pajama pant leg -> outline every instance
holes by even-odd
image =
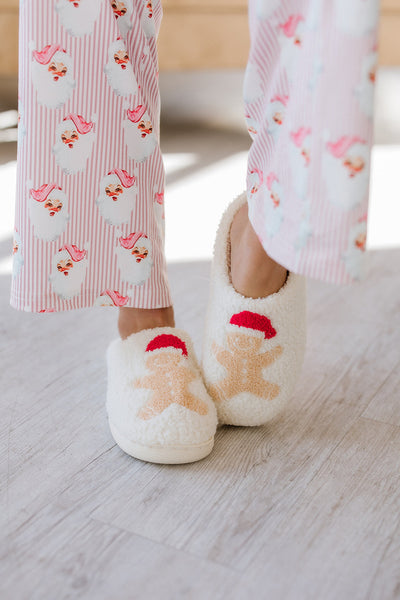
[[[249,132],[253,140],[248,160],[247,189],[250,220],[266,252],[278,262],[294,272],[336,283],[347,283],[362,278],[365,273],[365,252],[371,152],[374,86],[377,57],[377,36],[379,0],[249,0],[249,17],[251,46],[244,84],[245,114]]]
[[[28,0],[20,0],[19,75],[19,127],[16,204],[12,283],[10,303],[16,309],[38,312],[67,310],[99,305],[153,308],[171,305],[164,254],[164,170],[159,145],[159,100],[156,40],[162,15],[160,0],[153,1],[153,11],[145,0]]]

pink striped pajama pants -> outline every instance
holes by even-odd
[[[19,75],[19,116],[16,202],[11,303],[15,309],[38,312],[58,311],[101,305],[153,308],[171,305],[164,253],[164,169],[159,144],[159,97],[156,41],[162,15],[160,0],[20,0]],[[248,158],[247,189],[250,220],[266,252],[289,270],[330,282],[345,283],[362,278],[365,253],[370,164],[379,0],[249,0],[250,52],[243,87],[246,125],[253,140]]]

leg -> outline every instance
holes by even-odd
[[[257,283],[265,278],[272,283],[270,289],[264,284],[265,293],[272,293],[284,278],[285,267],[298,273],[337,283],[351,282],[363,275],[372,136],[373,93],[377,55],[378,0],[353,0],[351,8],[346,0],[319,3],[312,0],[291,1],[283,7],[278,0],[249,0],[251,46],[244,87],[247,125],[253,142],[249,155],[247,180],[248,220],[243,212],[237,215],[232,227],[232,281],[239,291],[260,293],[262,286]],[[240,245],[245,247],[246,269],[241,264]],[[260,270],[252,273],[253,263]],[[254,233],[249,232],[250,222]],[[264,259],[260,247],[265,250]]]
[[[120,309],[119,329],[122,337],[146,327],[174,324],[164,254],[164,218],[163,211],[164,171],[159,144],[159,103],[156,37],[161,18],[161,2],[153,2],[151,19],[148,6],[140,0],[108,1],[84,0],[76,7],[66,0],[56,0],[50,9],[46,0],[33,0],[20,8],[20,34],[19,105],[21,119],[19,132],[13,278],[10,303],[14,308],[35,312],[61,311],[94,306],[114,306]]]

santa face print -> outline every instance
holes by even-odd
[[[267,108],[266,115],[267,122],[268,124],[267,131],[270,135],[275,136],[281,131],[285,116],[286,108],[285,101],[286,103],[287,99],[277,99],[273,98],[269,104]]]
[[[309,174],[309,167],[311,160],[310,154],[311,136],[311,130],[308,128],[302,127],[297,130],[290,131],[289,158],[289,162],[292,175],[292,180],[297,194],[302,198],[305,197]]]
[[[59,124],[56,129],[56,142],[52,148],[56,161],[59,165],[66,173],[71,174],[83,171],[86,167],[86,163],[91,153],[94,139],[94,132],[91,130],[86,133],[80,133],[72,120],[67,119]]]
[[[111,44],[108,53],[108,63],[103,67],[109,84],[116,94],[121,96],[134,95],[138,93],[138,85],[136,80],[131,62],[130,62],[128,53],[122,40],[118,40]]]
[[[350,231],[346,250],[342,257],[347,273],[354,279],[358,279],[361,277],[365,264],[366,242],[367,238],[366,229],[366,220],[362,220],[352,227]]]
[[[55,8],[59,15],[60,21],[64,28],[73,36],[81,36],[92,33],[94,28],[94,24],[99,15],[101,7],[99,0],[58,0],[56,4]]]
[[[360,108],[367,117],[372,118],[374,106],[373,107],[376,72],[378,64],[378,57],[377,52],[370,52],[365,58],[362,65],[361,82],[355,89],[355,93],[359,103]]]
[[[119,29],[123,37],[125,37],[132,27],[131,16],[133,11],[132,0],[110,0],[110,4],[115,18],[116,18]]]
[[[80,293],[82,284],[85,278],[86,273],[87,259],[82,259],[76,262],[72,259],[67,250],[62,250],[55,254],[52,261],[52,270],[49,279],[52,285],[54,292],[63,299],[69,299]]]
[[[67,211],[67,198],[63,190],[55,189],[42,201],[36,200],[31,193],[29,201],[30,218],[34,228],[34,235],[39,239],[47,241],[54,241],[65,231],[69,218]]]
[[[71,96],[76,83],[73,77],[73,64],[72,57],[63,51],[59,50],[53,56],[47,64],[42,64],[33,58],[31,71],[32,81],[33,85],[37,92],[37,101],[49,108],[61,108]]]
[[[147,38],[153,37],[156,35],[156,31],[154,22],[153,11],[153,4],[155,3],[150,0],[144,0],[144,5],[141,23],[144,32]]]
[[[336,24],[341,31],[355,37],[365,35],[374,30],[378,18],[379,8],[379,0],[353,0],[350,2],[347,0],[334,0],[334,5]]]
[[[116,174],[111,174],[103,178],[100,183],[100,193],[96,200],[100,213],[109,225],[118,225],[129,222],[131,215],[136,203],[137,193],[137,188],[135,184],[128,187],[124,187]]]
[[[128,301],[128,296],[123,296],[117,290],[108,289],[103,292],[100,296],[99,295],[92,306],[115,306],[120,307],[125,305]]]
[[[282,22],[278,24],[279,37],[279,41],[281,48],[280,61],[283,67],[285,67],[289,81],[292,81],[293,64],[298,60],[298,53],[302,51],[304,44],[305,29],[304,24],[304,18],[302,14],[298,13],[290,15],[286,22]]]
[[[129,283],[136,285],[142,285],[150,276],[153,263],[152,258],[152,246],[151,242],[148,238],[142,237],[131,247],[133,248],[126,248],[121,245],[116,249],[118,266],[121,272],[121,278]]]
[[[157,140],[153,131],[153,126],[146,111],[143,116],[136,122],[132,121],[128,118],[123,123],[125,144],[127,144],[128,154],[129,158],[142,162],[152,154],[157,145]]]
[[[14,231],[13,247],[12,256],[13,260],[12,267],[12,279],[18,276],[24,263],[24,260],[22,254],[22,244],[20,236],[17,231]]]
[[[265,208],[265,215],[266,229],[268,236],[273,237],[280,229],[283,218],[283,188],[279,181],[274,173],[270,173],[267,179],[267,185],[264,193],[268,196],[264,198]]]
[[[362,202],[365,198],[368,192],[369,180],[369,161],[367,145],[357,142],[341,152],[334,152],[328,147],[325,148],[323,158],[323,165],[324,181],[335,182],[326,191],[328,198],[332,204],[343,209],[349,210]]]

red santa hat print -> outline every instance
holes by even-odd
[[[63,121],[67,120],[71,120],[74,124],[78,132],[82,134],[86,134],[86,133],[90,132],[93,127],[93,122],[87,121],[84,119],[82,115],[79,115],[75,113],[70,113],[70,114],[65,117],[64,117]]]
[[[277,332],[272,325],[270,319],[263,315],[249,311],[244,311],[235,314],[230,318],[230,323],[237,326],[247,328],[247,329],[259,331],[263,333],[265,339],[270,339],[276,336]]]
[[[123,306],[127,303],[128,299],[128,296],[122,296],[118,291],[109,289],[107,289],[101,293],[102,296],[107,295],[110,297],[113,302],[114,305],[118,307]]]
[[[59,250],[59,252],[66,250],[69,254],[71,258],[74,262],[78,262],[82,260],[82,259],[86,257],[87,251],[85,250],[79,250],[77,246],[73,244],[64,244]]]
[[[118,240],[125,249],[130,249],[134,248],[139,239],[144,238],[148,239],[148,237],[145,233],[141,232],[134,232],[129,235],[129,236],[125,238],[121,236]]]
[[[53,57],[56,52],[60,50],[66,53],[66,50],[61,48],[63,47],[59,44],[49,44],[44,47],[41,51],[34,50],[33,55],[36,61],[43,65],[48,64]]]
[[[108,175],[115,174],[117,175],[123,187],[128,188],[132,186],[136,183],[136,179],[134,175],[130,176],[126,170],[117,168],[113,168],[108,174]]]
[[[186,356],[188,355],[186,344],[178,337],[174,335],[170,334],[161,334],[152,339],[149,343],[146,348],[146,352],[155,351],[153,350],[164,348],[175,348],[181,350],[183,355]]]
[[[140,121],[146,111],[146,108],[142,105],[138,105],[137,107],[132,110],[128,109],[127,110],[128,117],[130,121],[136,123]]]
[[[280,24],[279,26],[282,30],[284,33],[286,37],[293,37],[296,31],[299,22],[304,20],[303,16],[299,14],[292,14],[284,24]]]
[[[54,183],[47,183],[49,184],[44,184],[37,189],[30,188],[30,195],[36,200],[40,202],[44,202],[52,191],[54,189],[56,189],[61,190],[62,188],[58,186]]]
[[[365,140],[357,136],[343,136],[335,143],[331,142],[327,142],[326,146],[329,152],[336,158],[341,158],[345,156],[350,147],[354,144],[358,143],[365,144]]]

